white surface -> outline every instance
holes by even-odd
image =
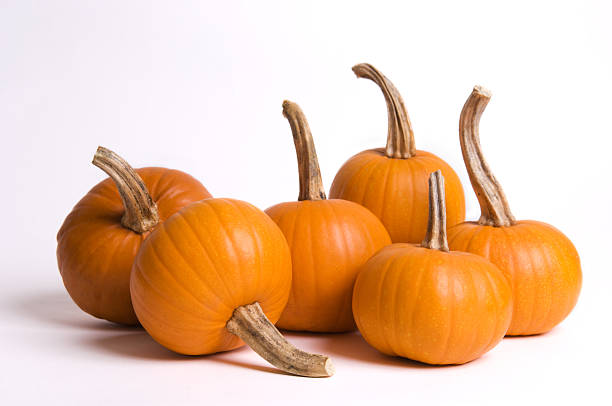
[[[131,1],[69,1],[39,2],[2,0],[0,6],[0,115],[3,231],[1,235],[0,334],[0,403],[5,404],[267,404],[328,404],[334,399],[347,404],[377,404],[392,399],[411,404],[545,404],[586,401],[609,402],[610,322],[612,274],[609,257],[612,197],[610,182],[612,35],[610,2],[418,2],[351,2],[328,4],[251,3]],[[331,379],[306,379],[277,374],[248,349],[202,358],[177,357],[156,344],[140,330],[120,328],[91,318],[77,309],[63,289],[55,261],[55,233],[75,202],[105,176],[89,163],[98,144],[115,150],[136,166],[158,165],[182,169],[201,179],[214,195],[246,199],[262,208],[298,197],[297,172],[289,126],[280,113],[284,97],[300,104],[310,120],[327,188],[340,165],[355,152],[385,144],[386,112],[381,92],[369,81],[356,79],[350,69],[353,64],[368,61],[383,71],[402,92],[416,132],[417,147],[435,152],[456,168],[466,187],[469,219],[478,212],[462,162],[457,136],[458,114],[474,83],[490,88],[494,96],[482,120],[481,135],[484,151],[518,218],[538,219],[556,225],[574,241],[581,255],[584,275],[583,293],[573,314],[552,333],[537,337],[506,340],[480,360],[461,367],[433,368],[380,355],[355,335],[288,335],[305,349],[331,354],[338,370]]]

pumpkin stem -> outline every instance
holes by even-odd
[[[232,317],[226,324],[227,330],[240,338],[257,353],[277,368],[285,372],[296,375],[312,377],[327,377],[333,375],[335,370],[331,360],[327,356],[308,353],[298,349],[289,343],[266,317],[259,304],[258,302],[248,305],[244,305],[235,309]]]
[[[430,174],[429,181],[429,212],[427,232],[421,246],[431,249],[436,249],[447,252],[449,251],[447,238],[446,225],[446,210],[445,199],[444,178],[439,170]]]
[[[298,105],[292,102],[285,100],[283,103],[283,115],[289,122],[291,128],[297,155],[300,187],[298,201],[309,200],[325,200],[326,196],[321,177],[315,146],[309,126],[304,114]]]
[[[481,116],[491,97],[491,93],[483,87],[475,86],[471,94],[467,100],[461,112],[459,129],[461,146],[463,157],[472,186],[477,196],[481,210],[481,216],[478,222],[479,224],[499,227],[504,226],[509,226],[515,223],[515,219],[511,212],[505,195],[501,186],[494,176],[485,160],[481,149],[479,137],[479,124]]]
[[[108,174],[113,180],[117,187],[125,209],[121,222],[123,226],[132,230],[137,233],[143,233],[152,229],[158,224],[159,220],[158,210],[141,178],[131,166],[122,158],[114,152],[103,147],[98,147],[93,159],[92,163]]]
[[[371,65],[366,63],[354,65],[352,69],[358,78],[366,78],[372,80],[379,86],[382,91],[386,101],[388,112],[388,135],[385,153],[387,157],[392,158],[406,159],[413,157],[416,153],[412,126],[402,98],[400,94],[393,84],[384,75]]]

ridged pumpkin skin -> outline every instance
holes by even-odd
[[[138,324],[131,302],[129,287],[131,269],[135,257],[142,243],[150,233],[139,234],[121,225],[121,220],[124,209],[116,184],[108,178],[91,189],[77,204],[65,220],[57,235],[58,246],[57,251],[58,266],[65,286],[75,303],[84,311],[96,317],[123,324]],[[150,167],[135,170],[142,179],[157,206],[161,222],[188,204],[211,196],[203,185],[194,178],[184,172],[163,168]]]
[[[445,185],[448,228],[465,220],[465,200],[462,185],[455,171],[443,160],[429,152],[417,150],[415,156],[407,159],[388,158],[383,148],[362,151],[348,160],[341,168],[335,178],[330,190],[330,197],[353,201],[367,208],[379,218],[386,228],[393,242],[419,243],[424,238],[427,226],[428,200],[428,182],[429,174],[440,169],[446,180]]]
[[[582,283],[582,277],[579,256],[574,246],[568,238],[553,226],[538,221],[517,221],[514,225],[503,227],[484,226],[474,222],[466,222],[449,229],[448,233],[450,249],[468,252],[485,257],[500,268],[511,283],[514,295],[514,308],[512,322],[507,333],[509,335],[527,335],[547,332],[566,318],[577,302]]]
[[[225,328],[235,309],[241,306],[258,302],[270,321],[275,322],[279,317],[288,299],[291,283],[291,259],[287,243],[281,231],[265,213],[248,203],[231,199],[206,199],[186,207],[168,219],[145,240],[135,261],[131,278],[131,291],[134,308],[142,325],[153,338],[165,347],[182,354],[198,355],[230,350],[242,346],[243,342]]]
[[[288,303],[277,324],[281,328],[291,330],[321,332],[338,332],[354,330],[355,326],[351,308],[352,291],[359,268],[377,251],[390,243],[390,239],[384,227],[378,219],[366,209],[352,202],[341,200],[306,200],[302,201],[282,203],[267,209],[266,213],[276,222],[286,237],[291,250],[293,269],[293,282]]]
[[[483,258],[468,253],[439,251],[402,243],[397,243],[384,248],[369,260],[362,268],[356,282],[353,297],[353,311],[357,325],[362,335],[369,344],[385,354],[404,357],[430,364],[462,364],[477,358],[495,346],[503,337],[510,323],[512,312],[512,296],[509,284],[499,269]]]

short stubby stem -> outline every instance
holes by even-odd
[[[102,147],[98,147],[93,159],[92,163],[107,173],[117,186],[125,211],[120,223],[125,227],[137,233],[143,233],[152,229],[159,223],[159,216],[156,204],[151,197],[143,181],[133,168],[122,158],[114,152]]]
[[[297,104],[289,101],[283,101],[283,115],[289,122],[292,132],[297,156],[299,175],[300,191],[298,201],[309,200],[326,200],[325,190],[322,182],[318,160],[315,147],[310,128],[303,112]]]
[[[380,87],[386,101],[388,113],[388,133],[385,153],[387,157],[392,158],[406,159],[414,156],[416,151],[412,126],[401,95],[389,79],[384,76],[381,72],[371,65],[366,63],[356,65],[351,68],[358,78],[366,78],[372,80]]]
[[[516,222],[511,212],[505,195],[501,186],[494,176],[484,157],[481,148],[479,136],[479,125],[480,119],[491,97],[490,92],[482,87],[476,85],[461,111],[459,130],[461,147],[464,160],[470,180],[479,202],[481,210],[481,216],[479,220],[479,224],[499,227],[504,226],[510,226]]]
[[[431,249],[435,249],[447,252],[449,251],[446,228],[446,210],[445,199],[444,178],[439,169],[429,176],[429,210],[428,225],[426,235],[420,246]]]
[[[227,330],[241,339],[258,354],[280,370],[291,374],[309,377],[328,377],[334,374],[335,370],[331,359],[324,355],[312,354],[298,349],[288,342],[268,319],[263,312],[259,304],[255,303],[238,307],[226,325]]]

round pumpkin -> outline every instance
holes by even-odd
[[[330,197],[353,201],[367,208],[380,219],[388,231],[393,242],[419,243],[424,237],[427,225],[428,179],[430,173],[440,169],[446,179],[447,213],[449,227],[465,220],[465,201],[462,185],[456,173],[445,161],[433,154],[415,149],[413,130],[401,96],[390,80],[370,64],[358,64],[352,68],[357,77],[370,79],[380,86],[387,103],[389,125],[386,148],[379,148],[364,151],[350,158],[339,170],[330,188]]]
[[[84,311],[96,317],[123,324],[138,324],[131,302],[129,288],[130,273],[134,259],[143,241],[158,224],[189,203],[212,196],[201,183],[186,173],[171,169],[152,167],[134,170],[128,163],[112,151],[99,147],[92,162],[107,173],[110,177],[96,185],[81,199],[66,218],[57,235],[57,257],[59,269],[66,289],[76,304]]]
[[[356,282],[353,297],[353,311],[357,325],[364,339],[371,345],[385,354],[403,357],[430,364],[462,364],[478,358],[496,345],[503,337],[510,323],[512,310],[512,292],[509,284],[500,270],[493,264],[480,256],[456,251],[449,252],[446,239],[443,178],[438,170],[431,178],[431,194],[428,232],[420,246],[406,243],[396,243],[384,248],[372,257],[362,268]]]
[[[341,332],[355,329],[351,306],[352,289],[359,268],[378,250],[391,242],[387,232],[381,222],[365,208],[353,202],[337,199],[327,200],[321,178],[315,147],[306,118],[297,104],[285,101],[283,105],[283,113],[290,123],[297,152],[300,184],[300,193],[297,202],[284,202],[268,208],[266,212],[278,225],[287,239],[292,254],[293,281],[288,303],[277,324],[281,329],[320,332]]]
[[[135,310],[142,325],[155,340],[172,351],[189,355],[208,354],[235,349],[246,343],[274,365],[288,372],[308,376],[329,376],[333,371],[331,363],[327,357],[305,353],[288,344],[273,325],[285,307],[291,287],[291,263],[290,252],[282,232],[266,214],[252,205],[240,200],[211,198],[191,204],[170,217],[145,240],[135,260],[131,277],[131,295]]]
[[[476,222],[464,222],[449,229],[449,242],[451,249],[469,252],[483,256],[498,266],[504,273],[512,285],[514,298],[514,308],[512,321],[507,335],[529,335],[547,332],[567,317],[577,302],[582,283],[582,275],[579,256],[571,241],[560,231],[548,224],[536,221],[517,221],[511,213],[506,197],[499,183],[493,175],[482,153],[479,138],[479,124],[480,118],[491,96],[486,89],[476,86],[464,106],[460,121],[460,137],[462,152],[470,180],[481,207],[481,218]]]

